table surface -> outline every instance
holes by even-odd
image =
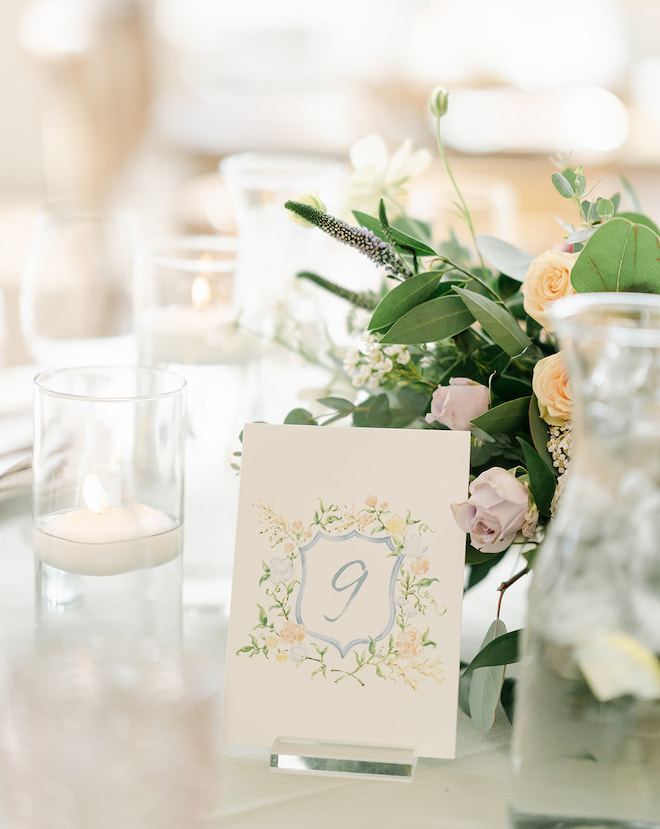
[[[457,758],[452,760],[419,759],[412,781],[396,781],[271,771],[269,748],[221,746],[219,728],[217,736],[217,793],[214,804],[203,826],[227,829],[314,826],[318,829],[326,827],[435,827],[446,829],[496,829],[507,826],[507,797],[510,774],[510,726],[504,714],[499,715],[493,728],[487,733],[478,731],[466,716],[458,712]],[[28,493],[0,498],[0,658],[10,660],[34,642],[34,564],[31,546],[31,513]],[[217,696],[220,703],[226,643],[227,620],[218,616],[210,618],[187,612],[184,616],[184,637],[213,660],[217,681]],[[474,652],[493,615],[496,602],[492,581],[467,594],[464,610],[463,653]],[[518,624],[522,608],[511,606],[510,628]],[[4,421],[0,414],[0,432]]]

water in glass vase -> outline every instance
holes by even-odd
[[[570,649],[537,639],[529,647],[534,650],[536,670],[525,675],[518,693],[520,702],[516,710],[517,727],[514,734],[514,777],[511,795],[511,825],[517,829],[579,829],[583,827],[615,829],[657,829],[660,823],[660,700],[640,699],[628,694],[604,701],[598,700],[587,684]]]

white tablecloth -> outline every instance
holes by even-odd
[[[244,829],[313,827],[317,829],[371,827],[389,828],[496,829],[507,826],[506,809],[509,774],[510,725],[504,716],[499,717],[493,729],[487,733],[478,732],[464,715],[459,714],[457,758],[453,760],[419,760],[412,781],[365,780],[316,774],[295,774],[270,771],[269,750],[265,748],[221,746],[218,732],[217,759],[217,790],[214,805],[203,826],[227,829]],[[28,498],[24,496],[0,500],[0,650],[5,657],[29,645],[34,635],[33,560],[30,543],[31,523]],[[219,674],[224,655],[226,626],[206,624],[196,616],[185,619],[185,632],[213,658],[217,655]]]

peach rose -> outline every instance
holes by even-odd
[[[428,571],[430,565],[428,560],[426,556],[419,556],[411,561],[409,566],[411,571],[415,575],[422,575]]]
[[[572,401],[569,380],[562,354],[559,352],[538,361],[534,368],[532,383],[532,387],[538,401],[540,414],[543,420],[550,425],[557,426],[565,425],[571,418]]]
[[[458,377],[451,378],[447,386],[439,385],[433,393],[430,412],[426,416],[426,422],[430,424],[436,421],[453,430],[469,431],[471,427],[470,421],[484,413],[488,410],[490,403],[490,393],[488,388],[468,378]]]
[[[288,643],[295,644],[303,641],[305,637],[306,633],[304,625],[288,620],[283,625],[279,632],[280,640]]]
[[[467,501],[450,505],[455,519],[461,529],[470,534],[470,540],[473,547],[482,552],[491,553],[501,552],[511,544],[520,530],[528,537],[532,537],[535,529],[538,512],[531,504],[527,487],[510,472],[500,467],[492,467],[481,474],[470,483],[469,490],[470,496]]]
[[[419,655],[422,651],[423,646],[422,641],[422,637],[419,631],[413,628],[410,628],[404,632],[400,634],[396,640],[396,647],[401,656],[411,658]]]
[[[552,249],[543,253],[532,261],[526,273],[522,286],[522,291],[524,299],[524,308],[527,314],[548,330],[552,330],[547,315],[548,306],[557,300],[569,295],[576,293],[571,284],[570,275],[578,254]]]
[[[366,499],[365,498],[365,503],[366,505],[371,507],[376,506],[377,502],[377,497],[374,495],[368,495]]]

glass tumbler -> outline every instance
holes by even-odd
[[[173,373],[145,367],[83,367],[44,371],[35,378],[33,474],[33,518],[38,632],[45,638],[85,640],[108,636],[176,643],[181,639],[181,565],[183,513],[185,381]]]
[[[232,467],[233,453],[240,449],[240,433],[245,421],[251,418],[261,352],[261,341],[237,325],[235,304],[236,242],[232,237],[197,236],[148,240],[140,247],[136,260],[135,285],[135,325],[140,363],[169,368],[185,378],[188,386],[184,550],[184,607],[211,613],[224,612],[229,601],[238,492],[238,476]]]

